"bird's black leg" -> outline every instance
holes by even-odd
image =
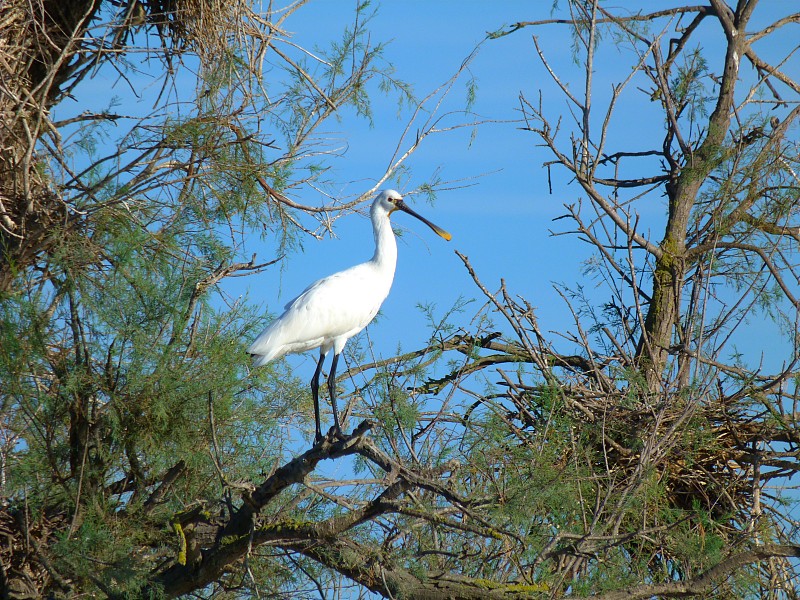
[[[330,371],[327,381],[330,398],[333,412],[335,432],[340,435],[342,434],[339,421],[335,393],[335,379],[337,364],[339,356],[338,354],[334,354]]]
[[[319,444],[323,439],[321,432],[320,419],[320,414],[318,393],[319,389],[319,380],[325,356],[324,354],[321,354],[314,374],[311,383],[311,387],[314,405],[316,431],[315,438],[315,444]]]

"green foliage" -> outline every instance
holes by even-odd
[[[678,67],[675,75],[669,85],[675,102],[678,115],[688,118],[690,123],[694,123],[703,118],[707,117],[709,112],[707,108],[708,104],[714,100],[714,96],[706,90],[706,81],[708,77],[708,65],[702,49],[698,47],[682,56],[683,63]]]
[[[609,233],[582,271],[603,293],[577,282],[561,290],[576,323],[548,340],[528,303],[502,290],[481,307],[462,297],[445,310],[421,304],[430,333],[426,348],[386,359],[374,355],[366,333],[350,342],[337,387],[353,413],[377,422],[367,437],[317,445],[299,460],[322,462],[282,489],[276,476],[290,457],[308,449],[312,409],[307,383],[281,361],[250,373],[244,343],[263,323],[245,299],[233,302],[217,284],[227,275],[248,269],[242,239],[254,231],[281,253],[299,249],[305,214],[278,195],[304,183],[325,188],[330,170],[318,133],[324,120],[351,113],[373,123],[375,92],[395,94],[401,107],[416,101],[369,38],[370,2],[364,2],[340,39],[309,53],[271,55],[276,76],[264,82],[247,49],[234,44],[197,72],[198,96],[177,111],[164,104],[118,140],[102,121],[82,127],[46,173],[75,209],[74,234],[59,230],[57,243],[18,275],[17,286],[0,301],[0,441],[4,527],[17,532],[16,548],[46,545],[42,578],[62,574],[50,588],[94,596],[157,597],[166,572],[192,578],[220,559],[220,571],[191,591],[209,597],[344,595],[353,584],[402,598],[405,588],[390,576],[397,571],[442,594],[451,582],[516,597],[589,595],[647,584],[669,584],[705,574],[743,546],[797,539],[774,515],[755,511],[763,482],[795,467],[796,417],[785,388],[800,378],[788,371],[770,379],[716,342],[759,313],[769,315],[794,341],[796,320],[774,269],[752,267],[752,247],[767,248],[772,264],[789,265],[794,235],[769,246],[776,224],[789,222],[796,210],[796,176],[784,158],[792,143],[770,133],[764,114],[741,114],[731,131],[705,129],[716,85],[701,47],[672,56],[652,98],[674,113],[667,127],[686,126],[688,155],[670,136],[662,143],[671,185],[697,184],[697,197],[684,213],[686,230],[641,249],[628,232],[639,196],[602,204],[588,227],[573,213],[582,235]],[[593,30],[590,16],[606,15],[604,5],[574,1],[573,53],[580,64],[606,41],[639,44],[651,29],[647,22],[606,19]],[[647,315],[673,310],[661,365],[643,353]],[[765,579],[757,563],[715,583],[718,594],[757,596]],[[644,295],[640,285],[650,282],[671,290],[696,284],[691,300]],[[736,306],[706,316],[705,298],[729,300],[714,287],[722,279]],[[272,483],[277,491],[252,520],[246,510],[256,505],[255,484]],[[440,181],[437,173],[418,190],[432,200]],[[795,501],[787,494],[768,498],[775,512]],[[476,99],[477,81],[466,82],[467,109]],[[588,192],[613,181],[582,181]],[[225,520],[244,513],[245,525]],[[667,209],[676,218],[669,187]],[[640,250],[659,255],[639,261]],[[621,217],[609,224],[603,210]],[[649,60],[650,46],[635,59]],[[102,153],[112,143],[114,160]],[[409,178],[402,166],[393,177]]]

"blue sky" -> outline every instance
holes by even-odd
[[[499,39],[485,41],[441,111],[463,109],[468,78],[478,84],[474,112],[488,124],[439,135],[426,141],[409,162],[411,176],[395,187],[405,194],[437,172],[444,180],[461,181],[469,186],[440,193],[433,207],[420,198],[409,200],[421,213],[454,235],[449,244],[407,215],[398,215],[393,222],[405,231],[399,242],[399,260],[393,290],[383,307],[381,318],[366,330],[379,357],[423,346],[429,333],[418,304],[435,304],[440,316],[462,297],[478,299],[455,323],[467,327],[473,310],[485,301],[453,250],[466,254],[487,287],[494,292],[503,277],[511,294],[521,294],[535,307],[541,328],[557,341],[557,349],[568,353],[575,350],[560,335],[575,330],[569,310],[552,285],[584,286],[600,303],[608,298],[606,289],[595,289],[596,281],[582,275],[583,263],[593,250],[574,236],[552,237],[551,232],[571,229],[570,221],[552,221],[565,212],[564,204],[578,202],[584,195],[576,185],[568,185],[564,170],[556,166],[550,172],[554,191],[548,191],[548,173],[542,164],[552,158],[533,133],[520,130],[519,95],[536,102],[541,91],[542,102],[553,119],[571,119],[563,94],[556,88],[536,54],[532,36],[536,35],[552,67],[573,90],[581,91],[583,73],[572,57],[569,28],[559,24],[526,29]],[[382,2],[370,26],[373,43],[389,42],[384,55],[400,79],[411,83],[418,97],[423,97],[449,79],[487,33],[515,22],[551,18],[551,2],[424,1]],[[276,313],[311,281],[369,258],[373,251],[371,227],[366,216],[351,215],[336,221],[335,238],[305,241],[303,252],[288,256],[283,268],[233,282],[227,289],[234,296],[248,290],[250,299]],[[410,115],[398,113],[394,99],[374,96],[375,124],[347,117],[328,124],[328,131],[348,145],[346,155],[330,163],[342,185],[341,196],[359,195],[384,171]],[[611,124],[610,149],[645,150],[659,147],[664,132],[658,103],[648,103],[635,88],[644,81],[633,82],[620,99]],[[286,29],[296,32],[295,42],[311,48],[336,39],[353,17],[340,3],[314,1],[287,20]],[[595,132],[604,116],[612,85],[625,79],[631,67],[632,55],[608,42],[599,49],[594,78]],[[655,193],[636,207],[646,231],[656,241],[663,232],[666,209],[663,200]],[[706,48],[719,44],[723,33],[710,19],[698,37]],[[773,344],[746,345],[753,358],[777,348]],[[310,195],[295,200],[310,204],[325,204],[325,197]],[[765,2],[756,14],[755,24],[775,9]],[[622,2],[631,11],[651,9],[650,3]],[[296,363],[312,372],[314,354]],[[772,324],[759,322],[761,340]],[[760,53],[769,55],[772,48],[761,46]]]
[[[542,329],[560,332],[573,328],[568,310],[552,286],[553,281],[573,287],[581,283],[591,289],[594,282],[581,277],[582,263],[592,252],[574,236],[551,237],[550,232],[569,229],[569,221],[552,222],[565,212],[564,203],[576,203],[583,195],[576,185],[567,185],[564,169],[552,168],[553,194],[549,192],[544,162],[553,159],[534,134],[520,130],[519,94],[535,102],[541,89],[543,102],[554,122],[561,116],[569,121],[568,107],[535,52],[532,36],[536,35],[555,71],[574,89],[580,91],[584,76],[572,56],[569,29],[561,24],[521,30],[512,35],[484,42],[443,110],[463,108],[468,77],[474,78],[478,90],[473,112],[491,122],[479,127],[473,140],[470,128],[430,138],[410,160],[411,176],[399,191],[406,193],[438,171],[444,180],[467,180],[469,187],[440,193],[433,208],[418,201],[416,206],[424,215],[454,234],[448,245],[412,219],[399,215],[394,224],[404,229],[394,288],[383,308],[383,318],[368,330],[373,343],[383,352],[393,353],[399,342],[407,351],[423,344],[427,335],[425,321],[415,306],[434,302],[442,313],[460,297],[482,299],[453,250],[466,254],[489,289],[496,290],[502,276],[511,292],[525,296],[536,309]],[[389,41],[384,58],[395,66],[398,77],[411,83],[420,98],[446,81],[489,32],[518,21],[551,18],[550,3],[510,2],[410,2],[382,2],[371,25],[373,43]],[[275,311],[313,280],[372,256],[372,237],[368,220],[351,215],[336,222],[336,238],[305,242],[303,253],[290,256],[282,274],[268,273],[248,281],[251,300],[263,300]],[[375,126],[348,117],[328,127],[347,142],[348,153],[332,165],[341,181],[354,183],[342,187],[342,194],[358,194],[383,172],[405,126],[407,115],[398,116],[395,101],[375,96]],[[610,142],[627,150],[647,150],[659,145],[664,131],[654,102],[649,106],[632,85],[621,98],[612,123]],[[305,46],[323,45],[326,37],[335,39],[351,18],[340,3],[323,2],[310,4],[287,21],[287,29],[297,31],[295,41]],[[599,127],[612,85],[625,79],[630,68],[631,54],[608,43],[600,48],[595,75],[595,127]],[[663,232],[664,203],[651,199],[637,207],[645,223],[652,223],[651,235],[656,238]],[[703,43],[716,44],[722,32],[709,28]],[[628,3],[630,11],[642,7],[641,3]],[[315,203],[313,195],[301,201]]]
[[[549,283],[578,268],[581,253],[572,240],[547,238],[552,218],[562,213],[561,198],[547,196],[546,175],[540,164],[547,156],[536,148],[534,135],[519,131],[518,95],[522,90],[533,95],[545,74],[535,56],[529,35],[522,33],[485,44],[439,112],[463,110],[469,78],[478,85],[473,117],[493,123],[434,136],[426,141],[407,164],[410,176],[390,186],[407,193],[440,172],[441,178],[467,187],[442,192],[432,207],[419,197],[408,197],[409,205],[454,235],[449,244],[408,215],[398,215],[393,224],[403,230],[394,288],[383,308],[381,319],[368,330],[373,347],[384,356],[392,355],[400,344],[407,351],[424,345],[429,333],[418,304],[435,304],[442,315],[460,298],[479,298],[479,294],[454,250],[465,253],[492,290],[504,276],[511,290],[525,295],[547,315],[558,303]],[[413,1],[374,3],[377,12],[370,25],[372,44],[387,43],[384,59],[396,69],[396,76],[411,85],[420,99],[447,81],[490,30],[532,16],[527,2],[442,2]],[[351,214],[336,221],[333,235],[320,240],[304,239],[302,251],[288,254],[282,264],[255,276],[224,280],[221,289],[230,301],[242,297],[274,314],[312,281],[372,257],[373,239],[365,202],[362,214]],[[341,186],[327,191],[349,198],[367,191],[384,172],[411,114],[409,109],[399,114],[396,97],[373,94],[373,124],[345,112],[339,120],[331,119],[322,130],[348,150],[327,165]],[[137,118],[151,113],[161,90],[161,63],[153,61],[140,72],[130,68],[121,79],[115,69],[107,65],[82,82],[72,98],[53,110],[55,120],[70,118],[85,111],[109,111]],[[320,0],[302,7],[284,23],[293,43],[313,50],[340,40],[344,29],[352,24],[356,3]],[[255,251],[260,262],[276,257],[276,248],[259,240],[255,232],[241,250],[241,259],[248,261]],[[328,199],[306,186],[291,199],[309,205],[326,205]],[[107,137],[97,137],[99,144],[123,134],[133,121],[126,118],[107,127]],[[166,92],[190,100],[195,86],[188,73],[177,88]],[[136,44],[158,44],[153,30],[139,32]],[[294,360],[304,370],[313,371],[314,353]],[[542,31],[541,35],[559,37],[564,32]],[[470,308],[458,324],[467,325]],[[73,141],[65,129],[65,146]],[[76,154],[76,170],[84,159]]]
[[[428,139],[410,160],[411,176],[405,185],[391,184],[406,193],[438,171],[444,180],[463,181],[468,187],[440,193],[434,206],[427,205],[422,197],[408,199],[415,209],[454,235],[449,244],[406,214],[394,218],[395,226],[405,230],[399,241],[398,265],[393,289],[382,310],[382,318],[368,329],[371,341],[379,351],[391,355],[400,343],[407,351],[423,345],[428,335],[425,318],[416,305],[434,303],[440,315],[461,298],[476,298],[480,296],[454,250],[465,253],[492,290],[503,276],[511,290],[525,295],[553,321],[560,311],[550,309],[557,299],[548,282],[565,277],[565,269],[578,270],[580,253],[572,240],[548,238],[552,218],[562,213],[561,201],[548,195],[542,152],[536,148],[533,134],[519,131],[518,95],[522,90],[534,94],[537,78],[545,76],[535,57],[529,35],[521,34],[484,44],[463,79],[457,83],[447,104],[449,110],[463,109],[468,77],[477,82],[477,99],[473,109],[479,117],[493,122],[476,129],[465,129]],[[515,2],[488,4],[475,2],[390,2],[381,4],[371,26],[373,42],[390,41],[384,54],[399,78],[411,83],[418,97],[423,97],[450,78],[488,31],[523,18],[530,18],[529,3]],[[312,280],[370,258],[374,247],[368,218],[351,215],[336,222],[336,238],[304,242],[304,251],[290,257],[282,273],[277,270],[234,283],[249,288],[251,301],[263,301],[275,312]],[[332,165],[341,181],[354,181],[341,190],[347,194],[359,194],[383,173],[406,124],[407,114],[398,116],[394,99],[374,96],[375,119],[372,127],[362,120],[348,119],[329,125],[349,146],[347,154]],[[339,3],[324,2],[310,5],[295,15],[296,42],[313,46],[327,35],[335,38],[351,19]],[[307,203],[324,203],[322,196],[302,198]],[[313,355],[306,360],[313,371]],[[468,309],[461,324],[470,317]]]
[[[438,172],[443,180],[464,183],[466,187],[441,192],[433,207],[413,196],[408,202],[426,217],[454,234],[450,244],[407,215],[397,215],[393,223],[403,230],[394,287],[383,307],[381,318],[367,330],[375,350],[383,356],[420,347],[428,337],[427,321],[416,305],[434,303],[440,316],[460,298],[477,298],[476,308],[484,301],[454,251],[465,253],[488,288],[495,291],[503,277],[511,293],[523,295],[536,309],[541,329],[557,333],[574,329],[568,309],[553,288],[554,281],[572,287],[582,284],[591,290],[595,283],[581,274],[583,261],[591,255],[591,248],[573,236],[552,237],[549,232],[569,229],[568,221],[552,222],[565,212],[563,204],[577,202],[583,195],[576,185],[568,185],[563,169],[552,168],[553,193],[548,191],[548,171],[541,165],[552,158],[533,133],[520,130],[519,95],[536,102],[541,89],[542,102],[553,119],[570,119],[568,107],[537,56],[531,36],[536,35],[551,65],[572,88],[580,90],[583,74],[572,58],[569,30],[564,25],[529,28],[484,43],[441,110],[462,110],[469,77],[478,85],[473,112],[487,124],[442,134],[426,140],[409,162],[410,175],[394,187],[406,194]],[[411,84],[418,97],[423,97],[449,79],[487,33],[518,21],[550,18],[552,2],[394,1],[372,5],[378,10],[370,26],[372,43],[388,42],[384,59],[395,67],[397,77]],[[225,281],[221,289],[233,299],[247,294],[248,300],[275,314],[311,281],[369,258],[374,250],[370,224],[365,215],[352,214],[336,221],[333,238],[305,239],[302,251],[287,256],[283,264],[258,275]],[[411,112],[398,113],[395,97],[373,96],[374,125],[345,113],[339,121],[331,120],[323,130],[348,150],[329,164],[340,187],[329,192],[350,198],[365,191],[385,170]],[[312,49],[340,39],[343,29],[351,23],[356,3],[321,0],[302,7],[284,23],[295,43]],[[632,85],[621,99],[611,127],[613,149],[643,150],[660,143],[663,127],[655,110]],[[102,110],[113,93],[123,98],[126,112],[147,112],[158,89],[146,76],[140,85],[134,72],[128,74],[143,97],[135,107],[127,87],[111,71],[81,84],[79,105],[59,107],[59,119],[94,106]],[[613,84],[627,75],[632,56],[609,43],[601,47],[594,75],[597,127]],[[664,204],[655,195],[637,207],[656,240],[663,230]],[[242,250],[244,260],[257,251],[259,260],[272,260],[276,250],[253,236]],[[305,204],[322,205],[328,200],[307,186],[292,199]],[[700,39],[710,47],[717,43],[722,33],[710,23]],[[313,371],[314,354],[295,360],[301,371]],[[630,11],[652,7],[649,2],[621,2]],[[771,12],[776,7],[765,1],[756,14]],[[467,327],[472,307],[456,322]],[[788,64],[785,70],[797,73],[796,65]],[[597,299],[605,299],[606,291],[600,290]]]

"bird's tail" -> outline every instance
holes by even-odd
[[[267,355],[263,355],[251,353],[250,355],[253,359],[253,367],[259,367],[264,365],[271,361],[275,358]]]
[[[256,367],[262,366],[271,361],[281,357],[286,353],[284,345],[279,342],[277,333],[272,325],[259,335],[250,346],[247,351],[253,357],[254,361],[253,366]]]

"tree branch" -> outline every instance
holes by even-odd
[[[787,558],[795,558],[800,557],[800,546],[770,544],[730,556],[697,577],[683,581],[663,584],[634,586],[626,589],[592,596],[593,600],[633,600],[650,598],[655,596],[666,597],[679,597],[699,595],[708,591],[740,568],[756,562],[778,557]]]

